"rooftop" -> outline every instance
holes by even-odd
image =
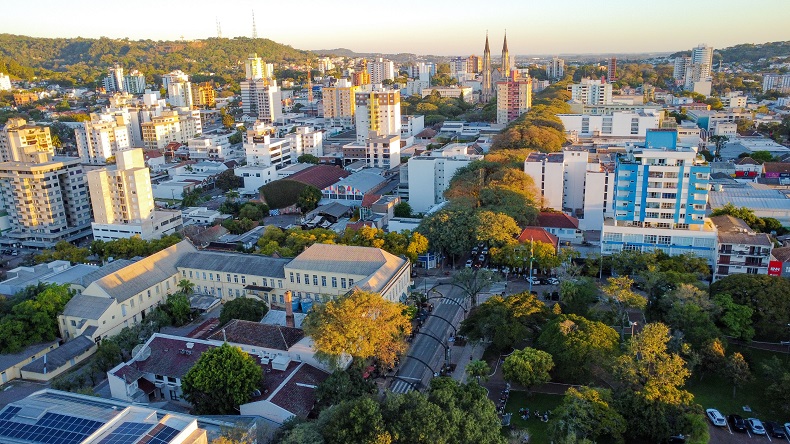
[[[780,247],[778,248],[774,248],[771,252],[772,256],[777,260],[782,262],[786,262],[790,261],[790,247]]]
[[[538,224],[540,227],[544,227],[568,229],[578,229],[579,223],[577,218],[562,213],[544,212],[540,212],[538,216]]]
[[[331,185],[336,183],[343,178],[348,177],[351,173],[337,166],[321,165],[316,165],[298,172],[289,176],[288,179],[311,185],[319,189],[323,189]]]
[[[83,334],[65,343],[52,351],[22,367],[23,371],[38,373],[45,373],[47,369],[51,370],[59,368],[71,359],[76,357],[84,353],[97,344],[92,339],[88,334]]]
[[[395,262],[400,263],[405,260],[397,257],[378,248],[324,244],[313,244],[295,258],[288,264],[287,268],[295,270],[307,270],[320,273],[334,273],[364,276],[368,276],[378,271],[381,267],[389,262]]]
[[[558,238],[555,236],[549,233],[544,229],[540,227],[526,227],[521,233],[518,238],[518,242],[525,243],[529,241],[541,242],[553,245],[556,249],[558,245]]]
[[[57,341],[50,341],[31,345],[21,350],[20,352],[11,354],[0,354],[0,372],[3,372],[7,369],[13,366],[30,359],[30,357],[40,352],[56,345],[57,345]]]
[[[215,340],[219,341],[226,340],[232,343],[242,344],[286,351],[299,341],[304,338],[304,333],[301,329],[276,325],[264,324],[256,322],[241,320],[233,320],[209,336],[207,340]]]
[[[718,238],[720,243],[728,244],[757,245],[771,247],[773,243],[769,235],[762,233],[757,233],[753,230],[742,220],[729,215],[713,216],[710,219],[716,227],[718,231]]]
[[[381,185],[387,181],[384,177],[378,174],[368,173],[369,172],[360,172],[354,173],[347,177],[345,177],[333,184],[337,187],[344,187],[347,189],[355,190],[364,194],[378,189]]]
[[[558,163],[562,163],[564,159],[563,153],[542,153],[534,152],[530,153],[525,162],[543,162]]]
[[[271,277],[284,278],[285,274],[283,268],[290,260],[260,255],[218,252],[210,251],[195,251],[184,254],[175,264],[176,268],[212,270],[218,272],[222,272]]]

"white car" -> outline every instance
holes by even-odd
[[[472,259],[468,259],[466,262],[466,268],[471,268],[473,263],[473,260]]]
[[[715,426],[723,427],[726,426],[726,419],[718,410],[714,409],[706,409],[706,413],[708,417]]]
[[[790,437],[790,422],[784,424],[784,428],[786,433],[786,435]]]
[[[759,435],[765,435],[766,431],[762,423],[759,419],[755,418],[748,418],[746,421],[748,427],[752,434]]]
[[[555,285],[559,284],[559,279],[555,277],[551,277],[547,279],[549,285]]]

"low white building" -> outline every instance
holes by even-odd
[[[652,109],[644,109],[639,111],[625,112],[615,112],[609,115],[569,114],[558,114],[567,132],[575,133],[582,137],[598,135],[605,136],[635,136],[644,137],[648,129],[658,129],[663,118],[663,112]]]
[[[274,165],[248,165],[235,168],[234,173],[237,177],[241,177],[243,179],[244,183],[243,189],[251,192],[253,191],[257,193],[260,187],[278,179],[278,171]]]
[[[216,145],[213,138],[204,136],[202,136],[191,139],[187,142],[188,146],[188,153],[190,160],[224,160],[223,147],[220,145]]]
[[[473,89],[470,87],[459,87],[430,87],[422,89],[421,94],[423,98],[430,96],[435,92],[439,94],[443,98],[460,98],[469,103],[472,103],[473,99]]]

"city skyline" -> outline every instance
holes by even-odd
[[[29,13],[27,5],[18,2],[5,5],[0,27],[5,33],[54,38],[94,38],[172,40],[193,40],[217,37],[217,21],[225,38],[253,36],[253,10],[258,36],[302,50],[322,50],[344,48],[360,53],[407,53],[448,56],[481,53],[487,31],[494,47],[500,45],[506,29],[512,55],[586,54],[668,52],[684,50],[703,43],[719,48],[745,43],[761,43],[790,39],[790,34],[781,26],[767,26],[766,11],[771,11],[771,17],[790,16],[790,2],[756,0],[747,8],[722,8],[721,3],[710,0],[691,2],[672,0],[660,3],[639,5],[638,15],[634,16],[634,4],[626,0],[610,0],[604,8],[592,8],[582,0],[564,0],[546,3],[493,0],[485,10],[480,10],[478,3],[462,0],[451,6],[407,0],[394,7],[372,7],[357,1],[345,8],[326,8],[311,0],[302,3],[297,12],[248,0],[224,3],[222,10],[205,0],[196,1],[177,15],[177,19],[157,20],[164,15],[159,4],[149,0],[140,0],[137,8],[114,11],[109,7],[105,18],[98,16],[89,2],[72,2],[65,9],[60,2],[44,0],[38,3],[42,9],[58,9],[57,13],[40,14],[34,28],[26,21],[16,19]],[[655,32],[647,33],[643,17],[649,17],[656,28]],[[336,26],[346,20],[349,26]],[[87,25],[82,17],[91,17]]]

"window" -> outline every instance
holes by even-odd
[[[300,273],[296,273],[296,283],[299,284],[301,283],[300,277]]]
[[[206,272],[202,272],[202,279],[205,280],[206,280]]]
[[[327,284],[326,276],[321,276],[321,284],[322,286],[326,286]]]
[[[189,272],[189,277],[190,279],[193,278],[193,272],[191,269]]]
[[[278,288],[283,288],[283,284],[282,280],[278,280]]]
[[[266,287],[267,285],[267,278],[262,278],[262,286]],[[272,287],[274,284],[274,282],[272,282]]]
[[[294,273],[292,272],[290,272],[290,282],[293,283],[295,282],[294,277]]]
[[[354,282],[354,280],[353,279],[349,279],[348,282],[349,287],[353,286]]]
[[[226,276],[227,282],[231,282],[231,276],[230,274],[226,274]]]
[[[213,273],[209,273],[209,280],[211,281],[215,280],[214,279]]]
[[[234,283],[238,283],[239,281],[238,275],[233,275]]]
[[[241,282],[242,284],[246,284],[246,276],[242,275],[241,278]]]
[[[318,286],[318,277],[317,275],[313,275],[312,277],[313,283],[314,286]]]
[[[332,288],[337,288],[337,279],[336,277],[332,277],[331,279],[332,283]]]
[[[341,287],[345,289],[346,287],[346,278],[341,278]]]
[[[671,242],[671,237],[669,236],[658,236],[658,243],[662,245],[669,245]]]
[[[219,297],[222,297],[222,288],[217,288],[217,292]]]

